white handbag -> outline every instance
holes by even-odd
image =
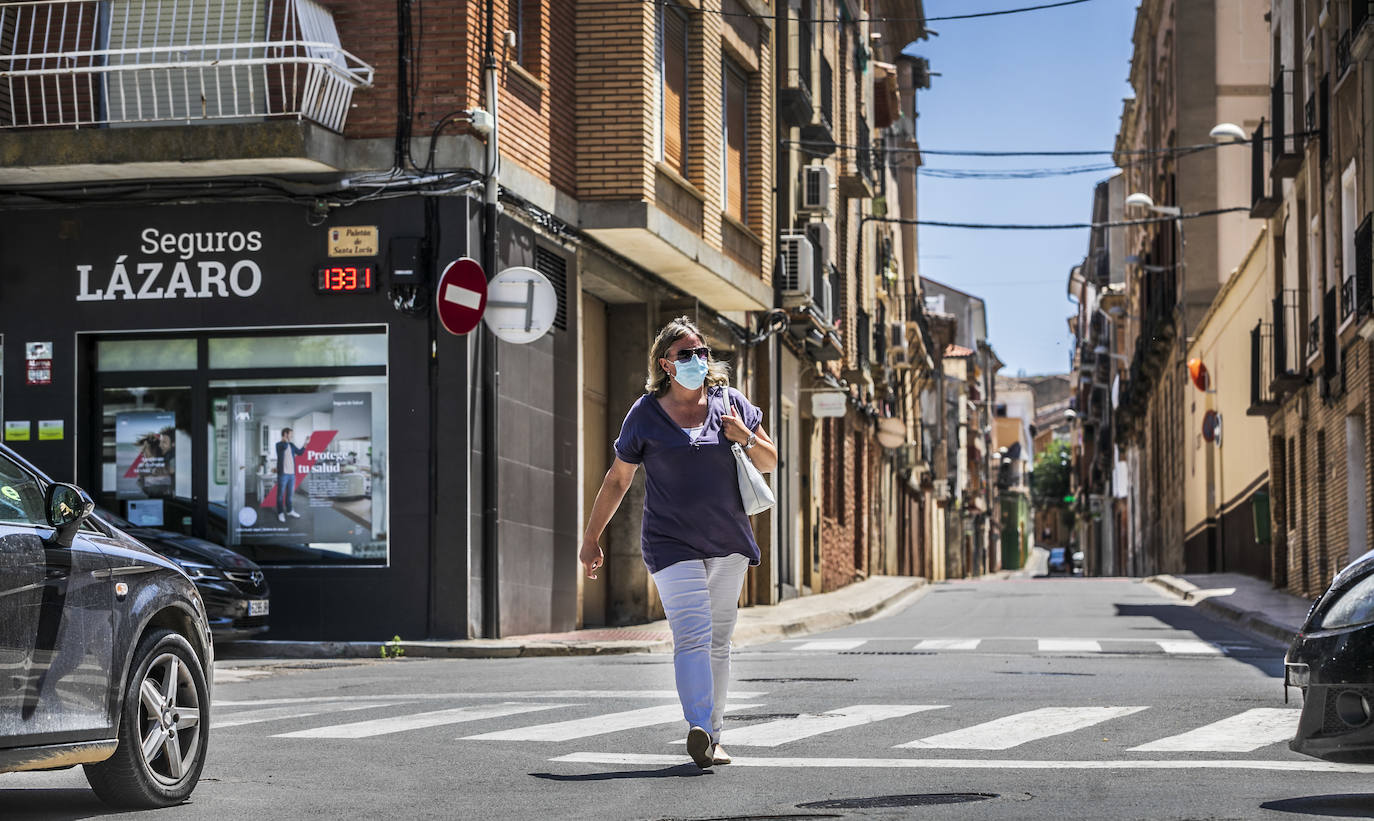
[[[768,482],[746,454],[740,444],[731,442],[731,448],[736,461],[738,485],[746,514],[751,516],[768,510],[775,504],[775,498]]]

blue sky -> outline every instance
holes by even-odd
[[[940,35],[912,45],[907,51],[930,59],[932,88],[918,93],[918,139],[923,150],[1093,150],[1113,147],[1123,99],[1132,94],[1127,82],[1136,0],[1096,0],[1078,5],[999,17],[929,23]],[[1067,273],[1086,254],[1087,229],[1062,231],[980,231],[922,226],[919,233],[921,274],[985,298],[991,341],[1008,375],[1066,372],[1071,348],[1065,318],[1075,311],[1066,294]],[[1033,180],[994,181],[921,177],[919,183],[920,218],[927,220],[991,223],[1089,222],[1093,187],[1109,171]],[[923,161],[928,168],[1038,168],[1110,163],[1110,157],[1028,158],[990,159],[926,155]],[[924,0],[926,17],[1034,5],[1017,0]]]

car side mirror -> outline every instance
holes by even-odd
[[[61,483],[54,483],[47,488],[45,499],[46,513],[49,525],[58,530],[55,540],[61,547],[70,547],[74,536],[81,523],[93,512],[94,502],[84,491],[73,485]]]

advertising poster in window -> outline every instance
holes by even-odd
[[[153,410],[116,413],[115,420],[116,495],[121,500],[132,499],[165,498],[173,495],[176,488],[176,425],[175,412]]]
[[[385,548],[373,540],[372,395],[364,392],[317,391],[308,393],[234,394],[229,397],[229,540],[231,545],[275,546],[272,556],[275,560],[344,558],[363,559],[385,555]]]

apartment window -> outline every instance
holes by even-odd
[[[523,68],[532,73],[537,72],[540,63],[539,0],[508,0],[508,29],[513,36],[511,56]]]
[[[1320,349],[1321,335],[1321,316],[1323,297],[1323,272],[1321,247],[1320,218],[1314,215],[1310,220],[1307,246],[1308,278],[1309,293],[1308,298],[1308,320],[1307,355],[1309,359],[1315,358]]]
[[[724,134],[722,154],[723,172],[722,209],[729,215],[740,221],[746,220],[747,200],[745,185],[747,165],[748,80],[747,73],[728,58],[723,64],[723,104],[722,119]]]
[[[660,29],[662,40],[660,51],[660,103],[661,107],[660,128],[661,138],[660,157],[663,162],[684,177],[687,173],[687,134],[688,86],[687,77],[688,41],[688,21],[686,13],[674,3],[664,3],[660,9]]]
[[[1342,249],[1341,266],[1341,315],[1343,323],[1354,316],[1356,291],[1355,278],[1357,211],[1355,163],[1353,159],[1343,173],[1341,179],[1341,245]]]

